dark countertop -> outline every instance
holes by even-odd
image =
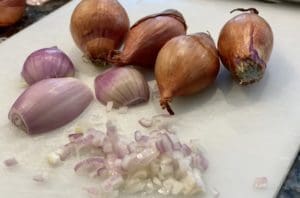
[[[291,169],[278,195],[277,194],[277,198],[300,198],[300,152],[299,152]]]
[[[58,8],[67,3],[71,1],[72,0],[53,0],[48,2],[41,6],[27,6],[26,9],[25,13],[23,17],[20,21],[13,25],[8,27],[1,27],[0,30],[0,38],[6,38],[14,34],[27,27]],[[0,40],[4,40],[2,39],[0,39]]]
[[[2,39],[4,36],[5,38],[10,36],[16,33],[37,21],[63,5],[71,1],[72,0],[54,0],[47,3],[42,6],[27,6],[25,16],[16,24],[12,26],[4,28],[0,28],[0,43]],[[278,195],[277,194],[277,198],[300,198],[300,152],[299,152],[291,169]]]

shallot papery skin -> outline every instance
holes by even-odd
[[[112,52],[115,53],[112,58],[112,62],[118,65],[126,65],[130,64],[135,65],[149,67],[153,67],[155,63],[156,58],[159,51],[167,41],[176,36],[185,35],[187,27],[183,15],[178,11],[173,9],[169,9],[164,11],[160,13],[150,15],[143,18],[138,21],[131,27],[129,32],[125,40],[123,50],[120,52],[116,51]]]
[[[0,27],[3,26],[3,27],[6,26],[12,25],[14,24],[21,19],[24,13],[25,9],[25,0],[1,0],[0,3]]]
[[[95,87],[95,91],[96,97],[102,104],[107,105],[111,102],[113,102],[112,106],[116,108],[120,107],[137,105],[137,104],[148,101],[150,96],[148,83],[142,74],[137,70],[132,67],[113,67],[103,72],[97,76],[94,83]]]
[[[34,134],[52,130],[62,126],[76,118],[80,114],[81,114],[93,99],[93,93],[87,86],[77,79],[69,77],[64,78],[55,78],[42,80],[34,84],[25,90],[18,98],[11,108],[8,116],[12,123],[29,134]]]
[[[29,55],[25,61],[21,74],[25,81],[30,85],[35,83],[38,81],[49,78],[70,77],[74,76],[75,72],[74,66],[72,62],[68,56],[62,51],[56,47],[52,47],[50,48],[45,48],[35,51]]]
[[[156,60],[155,69],[155,76],[160,92],[160,102],[162,109],[166,108],[171,115],[174,113],[169,105],[174,96],[179,96],[190,95],[200,91],[206,88],[214,82],[219,71],[220,65],[217,51],[213,39],[207,33],[196,33],[196,34],[180,36],[174,38],[167,42],[160,51]]]
[[[223,64],[230,72],[235,80],[239,82],[242,85],[247,85],[258,81],[263,78],[269,58],[270,58],[273,46],[273,33],[271,28],[267,21],[258,15],[258,11],[252,7],[248,9],[236,9],[232,11],[250,11],[247,13],[243,13],[236,16],[229,20],[223,27],[219,35],[218,48],[220,57]]]
[[[125,9],[122,6],[117,0],[82,0],[75,9],[72,15],[71,20],[70,28],[72,36],[76,44],[81,50],[83,53],[93,60],[102,60],[106,61],[108,53],[112,50],[117,49],[120,47],[129,29],[129,19]]]

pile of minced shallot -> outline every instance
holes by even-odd
[[[202,173],[208,168],[208,162],[198,147],[191,143],[187,144],[180,141],[174,132],[164,129],[153,130],[147,133],[136,131],[134,134],[134,140],[129,140],[125,137],[118,134],[115,126],[109,120],[106,124],[106,133],[95,129],[90,129],[84,133],[74,133],[69,135],[69,142],[55,151],[49,154],[48,159],[49,163],[53,165],[65,160],[70,156],[84,150],[85,151],[80,153],[88,153],[89,157],[77,163],[74,167],[76,173],[82,175],[87,175],[93,177],[99,177],[103,179],[97,188],[93,188],[86,190],[95,197],[103,197],[103,195],[129,194],[143,193],[143,195],[152,194],[186,196],[193,195],[205,191],[205,187],[202,178]]]

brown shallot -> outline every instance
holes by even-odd
[[[263,76],[265,72],[267,63],[271,54],[273,46],[273,34],[270,26],[267,21],[258,15],[259,13],[255,8],[243,9],[238,8],[230,12],[239,11],[247,12],[238,15],[234,17],[225,24],[221,31],[219,36],[218,47],[220,57],[223,64],[230,72],[235,80],[239,82],[242,85],[247,85],[259,81]]]
[[[72,15],[70,28],[72,36],[76,44],[86,56],[93,60],[106,60],[109,51],[120,47],[124,38],[129,30],[129,19],[125,9],[122,6],[117,0],[82,0],[75,9]]]
[[[150,15],[143,18],[138,21],[131,27],[129,32],[125,40],[124,49],[120,52],[116,50],[112,53],[112,62],[118,65],[127,65],[129,64],[143,66],[154,66],[157,55],[159,51],[165,43],[173,37],[181,35],[185,35],[187,27],[184,19],[182,15],[179,11],[173,9],[169,9],[164,11],[160,13]]]
[[[155,76],[160,92],[160,102],[162,109],[166,108],[172,116],[174,113],[169,105],[173,97],[178,96],[189,95],[200,91],[212,84],[216,78],[219,70],[220,65],[216,47],[212,38],[207,33],[197,33],[195,34],[175,37],[166,43],[159,53],[155,65]]]

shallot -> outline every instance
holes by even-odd
[[[16,158],[12,157],[10,158],[9,158],[5,160],[3,161],[5,162],[3,162],[5,166],[10,167],[14,166],[18,164],[18,160],[17,162]]]
[[[95,87],[95,91],[97,99],[104,105],[110,106],[109,102],[113,101],[113,107],[117,108],[119,107],[130,106],[138,104],[143,102],[147,102],[149,99],[149,87],[143,75],[137,70],[132,67],[114,67],[109,69],[103,73],[97,76],[94,83]]]
[[[247,85],[258,81],[263,78],[269,58],[271,54],[273,46],[273,34],[270,26],[265,19],[258,15],[258,11],[254,8],[244,9],[239,8],[231,11],[231,12],[238,11],[249,12],[240,14],[234,17],[225,24],[221,31],[219,36],[218,47],[220,57],[223,64],[231,73],[234,79],[238,81],[242,85]]]
[[[64,52],[60,50],[56,47],[49,48],[44,48],[36,51],[30,54],[27,58],[23,66],[22,73],[21,73],[26,82],[31,85],[38,81],[49,78],[70,77],[74,76],[75,70],[72,62],[68,56]]]
[[[100,59],[106,61],[108,53],[112,50],[117,49],[121,46],[123,40],[127,33],[129,29],[129,19],[125,9],[122,6],[117,0],[82,0],[75,9],[72,14],[70,27],[72,36],[76,44],[81,50],[85,54],[92,60],[96,60]]]
[[[165,43],[173,37],[181,35],[185,35],[187,27],[184,19],[182,15],[179,11],[173,9],[169,9],[164,11],[160,13],[150,15],[143,18],[138,21],[131,27],[129,32],[125,40],[123,50],[120,52],[116,50],[112,53],[112,62],[119,65],[126,65],[130,64],[135,65],[153,67],[155,63],[156,58],[159,51]]]
[[[81,114],[93,99],[93,95],[91,91],[87,86],[77,79],[68,77],[69,78],[58,78],[46,79],[38,82],[28,88],[20,95],[11,108],[8,116],[12,123],[29,134],[34,134],[52,130],[62,126],[71,121]]]
[[[169,104],[175,96],[189,95],[200,91],[206,88],[214,82],[218,73],[220,65],[217,51],[213,39],[207,33],[197,33],[195,34],[175,37],[167,42],[160,51],[156,60],[155,69],[155,77],[157,81],[160,92],[160,102],[162,109],[166,108],[172,116],[174,113]]]

